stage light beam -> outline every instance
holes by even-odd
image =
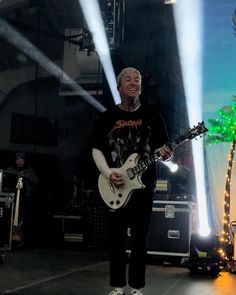
[[[78,0],[82,9],[85,18],[89,29],[92,35],[94,44],[102,65],[113,97],[115,104],[120,103],[120,96],[117,87],[116,79],[111,59],[110,52],[103,22],[100,9],[99,4],[97,0],[90,0],[88,5],[88,0]]]
[[[85,90],[65,73],[63,70],[54,63],[47,57],[28,40],[12,26],[6,21],[0,18],[0,35],[4,38],[10,43],[16,47],[38,63],[43,68],[54,76],[59,80],[64,79],[72,90],[80,92],[80,96],[86,101],[101,112],[105,110],[105,107],[102,105],[95,99]]]
[[[202,0],[179,0],[174,7],[174,13],[180,59],[187,107],[190,126],[198,124],[197,123],[202,121],[202,4]],[[196,189],[198,205],[199,223],[199,233],[204,236],[210,235],[210,229],[208,217],[208,213],[206,191],[203,147],[203,143],[202,139],[197,141],[192,141],[192,145],[194,160],[194,165],[196,181]]]

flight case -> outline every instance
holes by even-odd
[[[5,252],[11,249],[11,244],[12,228],[13,220],[14,200],[14,193],[10,193],[0,192],[0,252],[1,258],[4,253]]]
[[[182,201],[158,201],[154,200],[153,205],[152,214],[148,237],[148,254],[168,256],[172,256],[189,257],[190,253],[190,246],[191,234],[195,231],[196,223],[196,205],[194,202]]]

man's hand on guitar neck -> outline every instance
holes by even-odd
[[[163,146],[159,149],[159,152],[162,158],[162,160],[166,161],[167,159],[167,161],[172,159],[173,155],[173,149],[169,148],[169,147],[165,145]]]
[[[110,175],[110,181],[118,188],[124,186],[124,184],[125,184],[121,174],[117,172],[113,171],[112,172]]]

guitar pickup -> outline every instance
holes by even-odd
[[[135,175],[132,170],[131,168],[130,168],[126,170],[127,174],[129,178],[130,179],[132,179],[136,176]]]

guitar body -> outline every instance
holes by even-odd
[[[12,236],[11,241],[19,246],[23,243],[23,224],[22,222],[17,225],[13,225],[12,232]]]
[[[136,166],[140,157],[137,153],[132,153],[128,158],[123,166],[119,168],[113,168],[112,170],[117,172],[123,175],[123,179],[125,183],[122,187],[118,188],[108,179],[101,174],[99,175],[98,184],[99,191],[102,198],[105,203],[112,209],[118,209],[124,206],[129,200],[132,193],[134,189],[140,189],[145,187],[141,180],[141,174],[136,175],[134,178],[130,179],[129,175],[127,174],[127,170]]]

